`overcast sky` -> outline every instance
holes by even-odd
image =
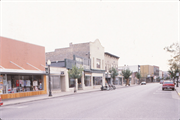
[[[142,0],[145,2],[134,0],[122,0],[110,2],[106,0],[94,0],[94,2],[81,2],[77,0],[76,1],[66,2],[55,0],[51,2],[47,0],[32,0],[29,2],[26,0],[16,2],[12,2],[9,0],[1,0],[0,5],[1,7],[0,11],[1,15],[0,19],[1,24],[0,35],[6,37],[18,40],[43,46],[45,47],[46,52],[54,51],[57,48],[61,48],[68,47],[70,42],[77,44],[77,43],[92,42],[98,39],[104,47],[105,51],[120,57],[119,61],[119,65],[154,65],[159,66],[161,70],[167,71],[168,69],[167,61],[171,56],[163,50],[163,48],[170,45],[175,42],[178,42],[179,36],[179,15],[178,0],[154,0]]]

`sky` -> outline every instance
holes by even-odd
[[[160,70],[167,71],[169,67],[168,64],[168,59],[170,59],[170,55],[163,48],[179,41],[179,15],[180,17],[179,6],[180,2],[177,0],[126,0],[113,0],[109,1],[105,0],[95,0],[91,1],[85,0],[86,1],[70,0],[65,1],[57,0],[50,1],[48,0],[30,0],[32,1],[24,0],[1,0],[0,5],[0,35],[4,37],[10,38],[46,47],[44,51],[49,52],[53,51],[57,48],[61,48],[68,47],[71,42],[74,44],[88,42],[93,42],[98,38],[105,49],[105,51],[120,57],[119,62],[119,66],[126,65],[155,65],[160,67]]]

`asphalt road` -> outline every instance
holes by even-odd
[[[53,120],[61,120],[59,119],[68,120],[126,120],[180,120],[180,98],[175,91],[165,90],[167,91],[162,91],[161,87],[162,85],[158,83],[151,83],[149,84],[140,86],[128,87],[118,89],[109,91],[100,91],[88,93],[78,94],[55,98],[20,104],[19,105],[5,106],[0,107],[0,117],[3,120],[46,120],[44,119]]]

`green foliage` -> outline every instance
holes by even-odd
[[[173,43],[173,44],[164,48],[164,50],[165,50],[170,53],[171,53],[171,59],[168,60],[170,68],[170,71],[172,69],[174,71],[180,69],[180,63],[179,65],[180,57],[180,47],[178,43]]]
[[[140,81],[141,75],[138,71],[136,74],[136,76]]]
[[[71,70],[68,71],[69,77],[73,79],[77,79],[81,77],[82,75],[83,68],[81,67],[79,68],[75,66],[73,66]]]
[[[118,74],[118,72],[113,66],[109,71],[111,74],[111,78],[115,79],[115,78]]]
[[[115,79],[118,74],[118,72],[113,66],[110,70],[109,68],[109,72],[111,73],[111,78],[113,78],[113,82],[115,85]]]
[[[123,69],[121,75],[124,76],[125,79],[129,79],[129,78],[132,74],[132,72],[128,69],[124,70]]]

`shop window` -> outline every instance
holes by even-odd
[[[102,85],[102,77],[93,77],[93,85]]]
[[[85,86],[91,86],[91,76],[85,76],[85,81],[84,79],[85,83]]]
[[[69,85],[70,89],[71,87],[75,87],[75,79],[69,79]]]
[[[37,91],[45,89],[43,87],[44,85],[43,80],[41,75],[33,75],[35,76],[31,75],[7,75],[6,80],[4,82],[4,86],[3,90],[5,92],[3,92],[4,94],[13,93],[25,92],[32,91]]]

